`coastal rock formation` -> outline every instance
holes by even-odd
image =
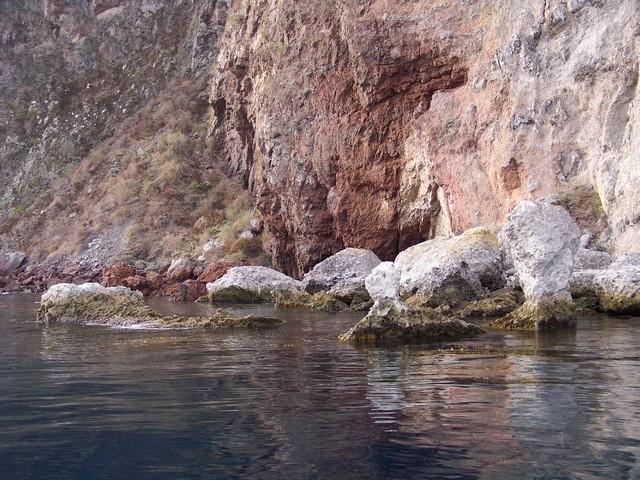
[[[440,238],[424,242],[409,248],[399,254],[394,263],[401,275],[400,286],[400,295],[405,298],[411,295],[418,295],[428,304],[435,306],[441,304],[453,305],[483,296],[487,291],[500,289],[504,284],[504,264],[503,255],[495,235],[486,228],[469,229],[461,235],[447,238]]]
[[[400,300],[399,291],[401,277],[400,272],[392,262],[383,262],[366,278],[366,287],[374,303],[366,316],[347,332],[339,337],[341,341],[359,344],[374,344],[390,342],[411,342],[448,339],[449,340],[476,336],[483,333],[482,329],[457,318],[447,317],[437,310],[429,308],[411,309]]]
[[[500,226],[507,214],[521,199],[540,199],[558,193],[582,227],[593,232],[593,242],[622,252],[639,249],[639,203],[638,136],[632,134],[639,122],[637,19],[640,15],[640,4],[635,0],[574,2],[555,0],[448,1],[327,1],[305,4],[267,0],[244,0],[234,3],[213,77],[210,93],[215,115],[210,123],[211,135],[229,160],[229,169],[244,177],[265,222],[275,267],[298,277],[323,258],[347,246],[370,249],[386,261],[408,247],[439,235],[458,234],[474,226]]]
[[[381,261],[372,251],[360,249],[347,248],[317,264],[312,270],[305,275],[302,281],[306,292],[315,293],[322,291],[326,291],[337,298],[348,303],[366,301],[368,296],[365,286],[365,279]]]
[[[598,298],[600,309],[606,312],[620,314],[629,314],[636,315],[640,314],[640,266],[632,265],[616,266],[606,270],[595,277],[595,281],[596,285],[595,290]]]
[[[95,325],[115,327],[140,328],[185,329],[201,328],[205,329],[222,328],[258,328],[274,326],[282,322],[278,319],[248,316],[240,317],[219,311],[211,317],[191,317],[163,316],[157,313],[144,303],[142,294],[124,287],[104,287],[96,283],[89,283],[80,285],[68,284],[58,284],[53,286],[43,294],[38,312],[38,320],[47,323],[76,323],[86,325]]]
[[[579,247],[580,230],[566,210],[561,207],[541,202],[522,201],[509,215],[507,222],[500,232],[499,237],[502,246],[512,260],[526,299],[525,304],[499,321],[497,325],[508,328],[529,329],[540,329],[575,324],[575,313],[569,289],[569,285],[573,270],[574,258]]]
[[[277,294],[301,292],[303,288],[303,283],[270,268],[264,267],[245,267],[234,267],[228,270],[226,274],[214,282],[210,283],[206,286],[210,300],[214,302],[246,303],[269,302],[274,301]]]

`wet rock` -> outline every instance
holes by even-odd
[[[432,305],[445,304],[454,305],[483,296],[489,291],[498,289],[504,286],[504,259],[496,236],[489,229],[477,228],[469,230],[461,235],[448,238],[434,239],[411,247],[399,254],[394,263],[401,273],[400,288],[400,296],[404,298],[416,294],[431,301]]]
[[[499,317],[507,315],[517,309],[523,302],[522,293],[512,289],[503,289],[491,293],[485,298],[470,302],[463,307],[456,315],[461,318],[480,317]]]
[[[414,311],[406,310],[401,312],[391,312],[386,315],[378,315],[374,313],[370,313],[347,332],[339,337],[341,341],[359,344],[376,344],[401,342],[406,343],[433,340],[451,340],[477,336],[485,332],[481,328],[459,319],[446,317],[435,310],[426,310]]]
[[[564,208],[541,202],[522,201],[509,215],[507,222],[499,234],[500,242],[512,260],[517,273],[526,298],[525,304],[502,319],[493,323],[496,327],[519,329],[533,329],[552,328],[575,325],[575,310],[572,306],[572,300],[569,290],[575,256],[579,246],[580,230],[569,214]]]
[[[134,328],[186,329],[241,328],[257,328],[274,326],[282,322],[278,319],[265,317],[240,317],[219,311],[209,317],[185,317],[160,315],[145,304],[141,293],[124,287],[104,287],[96,283],[89,283],[80,285],[68,284],[59,284],[52,287],[43,294],[38,312],[38,320],[47,323],[76,323],[86,325],[93,325]]]
[[[206,285],[210,301],[216,302],[249,303],[270,302],[275,300],[276,294],[281,293],[292,293],[303,290],[303,283],[268,267],[245,267],[234,267],[228,270],[226,274],[216,281]]]
[[[350,310],[350,306],[346,304],[328,292],[319,292],[312,294],[302,291],[294,291],[285,293],[277,293],[275,296],[275,305],[280,308],[302,308],[326,312],[337,312]]]
[[[327,291],[338,298],[347,303],[358,303],[369,299],[365,287],[365,279],[376,266],[380,264],[380,259],[372,252],[368,250],[352,248],[347,248],[328,258],[319,263],[303,277],[303,284],[306,291],[312,293]]]

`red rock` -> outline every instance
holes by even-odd
[[[168,269],[167,274],[168,279],[172,282],[180,282],[192,278],[193,272],[197,265],[194,261],[188,258],[180,258],[171,262],[171,264]]]
[[[120,286],[125,285],[125,280],[138,274],[136,268],[125,263],[119,262],[103,269],[101,283],[105,286],[109,287],[114,286]]]
[[[198,276],[197,280],[205,284],[210,282],[214,282],[223,276],[229,269],[233,267],[242,266],[243,264],[239,262],[234,262],[223,260],[221,260],[214,263],[207,265],[202,273]]]

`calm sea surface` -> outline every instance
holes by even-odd
[[[358,314],[330,315],[296,311],[277,312],[287,323],[264,332],[203,332],[133,331],[67,326],[45,326],[35,323],[36,295],[0,296],[0,479],[24,479],[398,479],[421,478],[446,479],[640,479],[640,318],[582,318],[576,332],[544,336],[494,333],[472,342],[360,350],[337,342],[336,337],[356,322]],[[154,301],[154,306],[168,313],[206,314],[209,306]],[[274,313],[269,306],[242,309],[247,312]],[[455,346],[469,347],[464,354]]]

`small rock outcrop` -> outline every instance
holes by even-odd
[[[490,230],[483,228],[475,228],[453,237],[430,240],[411,247],[400,253],[394,263],[401,273],[400,294],[403,298],[413,295],[419,295],[434,306],[444,304],[454,305],[483,296],[487,291],[499,289],[504,285],[504,260],[497,238]]]
[[[401,279],[400,272],[392,262],[384,262],[374,269],[366,279],[366,287],[374,303],[368,314],[347,332],[339,337],[341,341],[359,344],[375,344],[389,342],[410,342],[430,340],[453,339],[475,336],[484,333],[482,329],[459,319],[446,317],[436,310],[429,308],[422,308],[418,310],[411,310],[401,301],[398,293]]]
[[[367,300],[368,296],[365,286],[365,279],[381,261],[373,252],[363,249],[347,248],[331,256],[319,263],[303,277],[303,284],[306,291],[311,294],[323,291],[327,291],[345,303],[360,303]]]
[[[277,294],[292,293],[303,291],[303,283],[271,268],[258,266],[254,267],[244,266],[230,268],[224,276],[214,282],[206,284],[209,298],[212,302],[249,303],[271,302],[275,300]]]
[[[277,318],[247,316],[241,317],[219,311],[209,317],[185,317],[160,315],[145,304],[141,293],[125,287],[104,287],[97,283],[77,284],[58,284],[51,287],[42,295],[37,320],[48,323],[74,323],[86,325],[118,327],[123,328],[181,329],[246,328],[257,328],[273,326],[282,322]]]
[[[539,329],[575,325],[575,309],[569,290],[575,256],[579,246],[580,230],[569,214],[564,208],[541,202],[522,201],[509,215],[507,222],[499,234],[500,243],[512,260],[525,296],[525,303],[513,312],[496,322],[495,326],[512,329]]]
[[[636,315],[640,314],[640,266],[623,262],[627,259],[617,259],[611,267],[595,275],[595,290],[600,309],[605,312],[617,314],[627,314]]]

